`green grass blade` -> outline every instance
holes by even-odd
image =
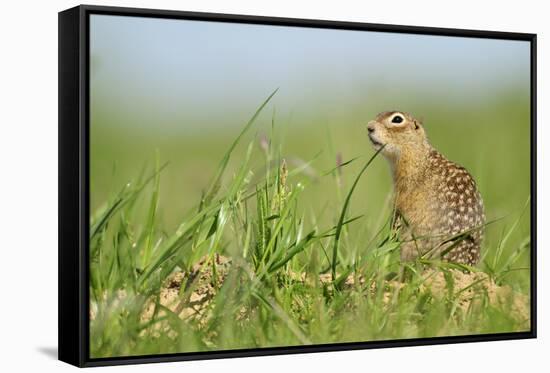
[[[500,242],[497,248],[495,255],[493,259],[493,263],[492,267],[496,270],[497,266],[500,261],[501,255],[502,257],[503,250],[511,235],[515,230],[519,224],[530,202],[530,196],[526,202],[520,214],[506,234]]]
[[[205,196],[206,201],[211,200],[217,192],[220,186],[221,180],[222,177],[230,159],[232,153],[246,132],[248,131],[259,115],[272,98],[277,92],[278,88],[276,88],[260,106],[244,127],[226,152],[219,165],[217,172],[211,185]]]
[[[144,233],[145,233],[145,244],[144,248],[143,257],[142,267],[146,267],[149,262],[151,257],[151,252],[153,244],[154,236],[155,223],[156,213],[158,206],[159,199],[160,179],[160,155],[157,149],[156,156],[155,171],[155,176],[153,188],[147,219],[147,221]]]
[[[334,280],[336,277],[336,265],[338,257],[338,251],[341,233],[344,225],[345,218],[350,201],[354,191],[361,177],[366,170],[381,151],[384,147],[383,145],[366,163],[361,170],[355,179],[353,184],[348,193],[343,206],[336,229],[335,236],[333,244],[332,257],[332,279]]]

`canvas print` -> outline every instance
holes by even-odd
[[[530,111],[530,44],[526,41],[220,22],[148,17],[91,14],[89,44],[89,352],[92,359],[192,352],[219,351],[520,332],[531,330]]]

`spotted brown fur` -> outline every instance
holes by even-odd
[[[380,113],[374,121],[369,122],[369,136],[376,149],[382,148],[381,152],[388,160],[391,166],[394,182],[394,199],[396,214],[395,227],[399,230],[400,238],[403,242],[401,246],[401,260],[411,260],[419,256],[431,258],[440,258],[452,262],[473,265],[479,262],[485,220],[483,202],[473,178],[465,168],[447,159],[429,144],[422,123],[406,113],[394,112]]]

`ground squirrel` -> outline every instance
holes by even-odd
[[[401,260],[410,261],[421,255],[432,258],[441,258],[447,261],[475,266],[480,257],[480,247],[483,236],[483,226],[485,222],[483,202],[474,180],[465,168],[448,160],[430,145],[421,122],[417,120],[407,113],[393,111],[381,113],[373,120],[368,123],[368,135],[375,149],[380,151],[389,162],[393,176],[395,213],[394,226],[399,229],[401,244]]]

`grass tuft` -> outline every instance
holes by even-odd
[[[378,155],[379,150],[358,170],[353,170],[358,156],[344,162],[340,153],[336,158],[336,168],[309,178],[320,152],[308,161],[291,163],[274,140],[277,128],[272,114],[270,139],[247,138],[250,129],[277,91],[274,91],[258,108],[227,148],[210,183],[191,212],[181,214],[177,229],[167,230],[159,217],[159,202],[162,197],[161,176],[165,166],[157,153],[154,169],[143,173],[111,196],[90,218],[90,351],[93,358],[135,355],[411,338],[520,331],[530,327],[528,289],[529,268],[525,265],[530,248],[529,236],[513,241],[512,236],[524,215],[521,211],[496,245],[484,247],[484,264],[477,269],[425,258],[404,265],[411,275],[405,282],[398,281],[400,241],[391,226],[391,211],[381,213],[366,209],[352,198],[359,182]],[[319,219],[301,205],[317,185],[334,183],[335,195],[346,190],[347,181],[351,185],[338,207],[327,205],[328,219]],[[229,160],[245,141],[238,165],[229,172]],[[507,223],[507,218],[491,222],[493,230]]]

